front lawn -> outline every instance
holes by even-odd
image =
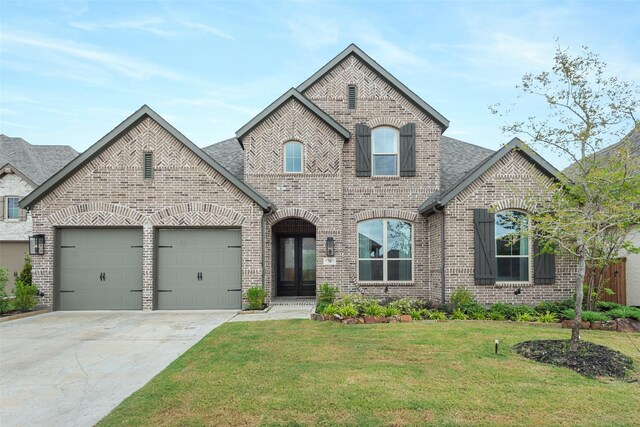
[[[360,426],[445,425],[635,425],[640,418],[640,383],[589,379],[567,369],[535,363],[517,355],[510,347],[518,342],[533,339],[567,339],[570,332],[556,327],[490,321],[354,325],[307,321],[274,321],[264,322],[228,323],[216,329],[145,386],[127,399],[98,425],[208,425],[231,426],[258,425]],[[637,375],[640,364],[640,354],[630,339],[640,348],[640,334],[625,334],[597,331],[583,331],[583,339],[611,347],[633,358]],[[500,354],[494,355],[494,339],[502,340]]]

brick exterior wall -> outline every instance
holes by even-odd
[[[472,291],[479,302],[487,304],[498,302],[525,304],[533,304],[543,300],[554,301],[570,298],[573,293],[573,281],[576,271],[575,265],[565,258],[556,257],[556,280],[554,284],[541,285],[533,283],[533,272],[531,268],[530,275],[532,283],[527,284],[517,283],[498,283],[494,286],[490,285],[476,285],[474,279],[474,232],[473,209],[483,208],[495,211],[510,209],[527,210],[526,201],[528,195],[544,193],[548,179],[538,171],[519,153],[512,151],[495,164],[449,203],[445,209],[445,285],[447,302],[453,290],[461,285]],[[522,289],[521,295],[513,295],[516,288]],[[435,219],[440,214],[430,217]]]
[[[428,196],[439,188],[440,164],[439,141],[441,130],[438,125],[354,56],[348,57],[332,71],[307,89],[303,94],[352,133],[352,139],[345,143],[341,137],[297,102],[289,101],[243,139],[245,150],[245,180],[272,200],[280,208],[277,213],[266,218],[268,229],[279,220],[289,217],[308,218],[317,228],[317,284],[328,282],[339,286],[343,292],[356,292],[371,296],[406,296],[432,298],[429,280],[431,261],[428,241],[427,220],[417,214],[418,207]],[[377,284],[361,283],[357,280],[357,222],[372,218],[401,218],[413,223],[414,241],[414,282]],[[384,125],[399,128],[407,123],[416,123],[416,177],[390,178],[355,177],[355,125],[362,122],[373,128]],[[283,174],[283,144],[290,140],[302,142],[304,149],[304,174]],[[328,236],[334,236],[337,266],[322,266],[325,249],[325,241]],[[275,275],[272,233],[267,229],[267,271],[271,271],[269,287],[274,282]],[[357,84],[357,108],[349,111],[347,103],[347,88],[349,84]]]
[[[252,200],[153,120],[147,117],[134,126],[32,207],[34,233],[44,233],[46,238],[45,255],[33,257],[33,281],[45,294],[41,302],[52,306],[54,287],[54,231],[56,227],[92,227],[110,226],[139,227],[143,229],[143,310],[151,310],[154,304],[154,227],[210,227],[225,226],[242,228],[242,281],[244,289],[262,280],[261,249],[260,245],[262,209]],[[143,180],[143,151],[154,153],[154,172],[152,180]]]

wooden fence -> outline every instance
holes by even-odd
[[[604,287],[612,290],[613,294],[609,295],[608,293],[603,292],[598,300],[612,302],[624,305],[626,305],[626,258],[624,258],[619,262],[608,266],[603,273],[603,280],[606,280]],[[588,274],[585,278],[585,283],[588,283],[590,277]],[[591,271],[592,275],[598,273]]]

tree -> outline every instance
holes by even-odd
[[[543,117],[532,116],[506,124],[501,129],[504,133],[526,135],[533,145],[540,145],[573,162],[572,166],[555,181],[542,183],[550,190],[543,196],[530,194],[528,203],[535,208],[530,217],[529,231],[545,253],[553,252],[573,258],[577,263],[577,273],[575,279],[575,315],[571,338],[571,350],[577,351],[582,313],[585,275],[588,270],[602,268],[615,261],[621,250],[638,251],[627,238],[630,229],[640,223],[640,168],[638,153],[634,153],[630,138],[624,138],[631,128],[640,133],[640,123],[634,115],[640,104],[640,90],[636,84],[605,75],[606,65],[597,55],[584,46],[581,53],[575,56],[558,46],[555,52],[553,69],[536,74],[526,73],[518,87],[520,98],[528,102],[541,100],[545,112]],[[512,114],[503,110],[497,105],[490,108],[496,114]],[[618,142],[606,151],[601,150],[614,142]]]

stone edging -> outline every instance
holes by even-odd
[[[45,308],[43,309],[21,313],[0,318],[0,323],[11,321],[34,316],[51,312],[51,308]]]

